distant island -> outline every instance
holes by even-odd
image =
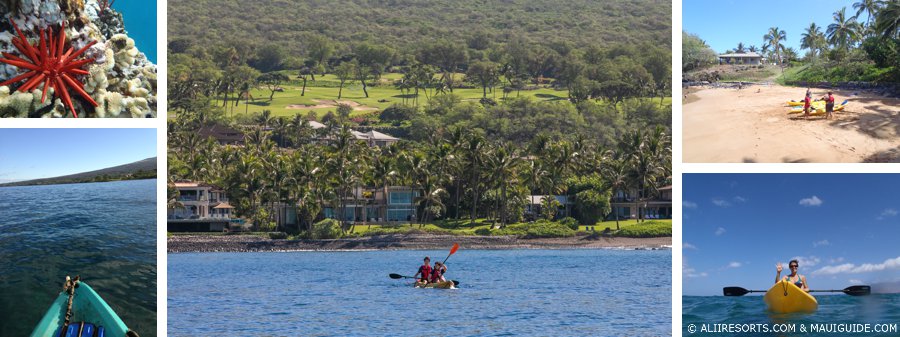
[[[122,165],[91,171],[56,177],[30,180],[1,184],[0,187],[23,186],[65,184],[115,181],[126,180],[153,179],[157,178],[157,157],[153,157]]]

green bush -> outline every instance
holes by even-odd
[[[565,217],[559,221],[559,223],[572,229],[573,230],[577,230],[579,225],[578,221],[575,219],[571,217]]]
[[[502,229],[493,231],[492,235],[513,235],[525,238],[538,238],[561,237],[568,237],[573,236],[577,233],[569,227],[558,222],[548,222],[544,220],[531,223],[523,223],[510,225]]]
[[[268,235],[270,239],[286,239],[288,236],[288,234],[284,232],[269,232]]]
[[[488,228],[479,228],[474,231],[474,234],[482,236],[487,236],[491,235],[491,230]]]
[[[310,239],[318,240],[319,239],[336,239],[342,237],[342,232],[340,227],[340,223],[336,220],[332,219],[325,219],[321,221],[313,224],[309,234]]]
[[[671,223],[666,223],[654,221],[649,221],[642,223],[624,228],[616,232],[614,236],[625,237],[639,238],[656,237],[663,237],[672,236],[672,228]]]

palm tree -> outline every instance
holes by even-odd
[[[750,45],[748,48],[748,51],[752,53],[754,53],[758,52],[758,48],[754,45]]]
[[[806,28],[805,33],[802,34],[801,45],[801,49],[809,49],[810,55],[812,55],[812,59],[815,59],[818,54],[825,46],[825,39],[824,35],[819,27],[813,22],[810,26]]]
[[[733,51],[736,53],[743,53],[746,51],[743,42],[739,42],[736,49]]]
[[[614,197],[619,190],[627,193],[630,184],[629,175],[630,170],[629,163],[625,158],[620,158],[620,153],[611,153],[607,155],[608,159],[604,161],[605,164],[601,166],[601,174],[610,186]],[[616,212],[615,216],[617,231],[620,229],[618,212]]]
[[[518,168],[521,158],[514,147],[502,144],[499,144],[488,158],[488,167],[490,167],[491,176],[491,180],[500,191],[500,216],[501,228],[506,226],[508,218],[507,209],[508,191],[518,185]]]
[[[866,27],[871,26],[871,22],[873,18],[875,13],[884,5],[884,1],[880,0],[861,0],[853,4],[853,8],[857,10],[855,17],[859,17],[865,11],[867,14]]]
[[[893,0],[889,2],[881,9],[876,13],[875,31],[884,37],[889,38],[900,38],[900,1]]]
[[[844,7],[839,11],[834,12],[833,17],[835,22],[829,25],[826,32],[828,38],[828,42],[840,49],[848,50],[853,43],[858,40],[861,28],[855,17],[846,17],[846,7]]]
[[[786,39],[786,31],[781,30],[777,27],[771,27],[768,32],[763,38],[766,43],[776,55],[777,60],[778,58],[778,63],[782,68],[782,74],[783,72],[783,62],[781,56],[784,46],[781,42]]]
[[[482,176],[481,171],[484,167],[484,163],[487,157],[489,150],[486,144],[484,137],[479,134],[474,134],[468,138],[465,144],[464,154],[464,158],[469,176],[470,189],[472,192],[472,206],[470,216],[470,220],[474,222],[476,218],[479,200],[485,184],[481,180]]]

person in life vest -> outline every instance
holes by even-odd
[[[432,269],[430,265],[430,258],[426,256],[424,259],[424,262],[422,266],[420,266],[417,272],[412,278],[417,279],[417,283],[429,283],[432,273]]]
[[[440,262],[436,261],[432,270],[430,282],[433,283],[444,282],[446,281],[443,276],[447,269],[446,265]]]
[[[827,96],[821,98],[825,101],[826,119],[831,119],[833,115],[834,105],[835,99],[831,91],[829,91]]]
[[[804,99],[804,109],[803,107],[804,113],[804,117],[808,117],[810,115],[811,99],[811,95],[808,91]]]

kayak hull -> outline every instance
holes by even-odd
[[[414,284],[415,288],[424,288],[447,289],[451,289],[455,288],[454,283],[450,280],[446,281],[433,283],[427,283],[418,282],[418,281]]]
[[[813,312],[817,310],[817,300],[811,295],[790,282],[782,280],[771,287],[766,293],[764,297],[764,301],[769,311],[776,313],[792,313]]]
[[[83,282],[79,282],[79,286],[75,290],[72,307],[72,317],[69,323],[86,322],[98,327],[103,327],[106,337],[125,337],[128,329],[124,323],[106,302],[89,286]],[[65,292],[61,292],[59,296],[55,299],[48,310],[32,332],[31,337],[54,337],[64,322],[69,295]]]

